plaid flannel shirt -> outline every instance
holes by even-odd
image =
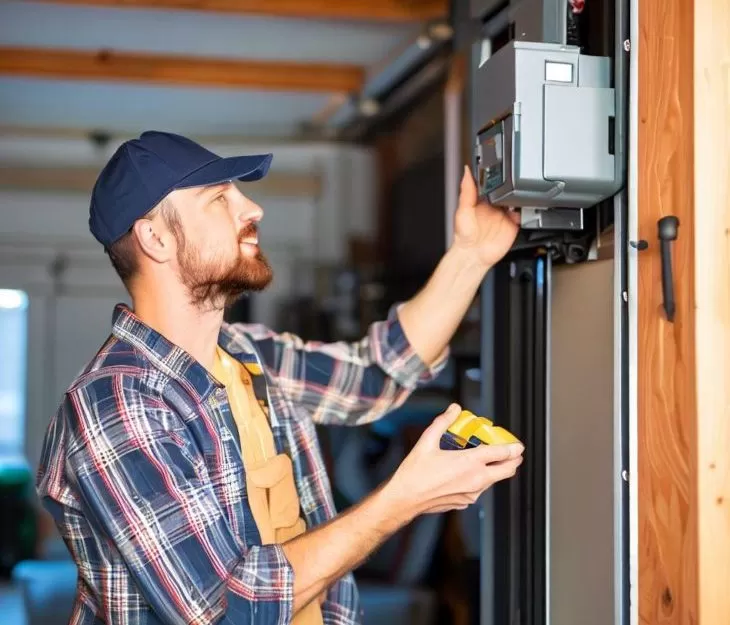
[[[224,387],[184,351],[141,322],[129,309],[120,304],[114,311],[112,334],[95,357],[69,388],[46,433],[37,480],[38,494],[56,523],[78,567],[77,591],[71,625],[285,624],[292,620],[293,572],[280,544],[262,545],[247,499],[240,444]],[[278,451],[291,455],[302,511],[309,528],[316,526],[336,515],[331,490],[315,431],[315,423],[356,425],[373,421],[403,402],[416,387],[436,377],[446,360],[427,368],[408,343],[393,306],[386,320],[373,324],[360,343],[307,343],[290,334],[277,334],[260,325],[224,324],[218,344],[241,362],[262,371],[254,390],[270,418]],[[346,625],[362,621],[358,593],[351,573],[329,588],[322,608],[327,625]]]

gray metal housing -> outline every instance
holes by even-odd
[[[622,184],[622,167],[615,155],[615,92],[611,85],[611,63],[608,57],[582,55],[577,47],[551,43],[512,41],[494,54],[478,69],[474,78],[474,108],[476,136],[476,177],[482,195],[495,205],[512,207],[569,208],[584,208],[592,206],[616,193]]]

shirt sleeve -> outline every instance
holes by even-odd
[[[140,389],[139,381],[131,377],[110,376],[69,392],[63,405],[69,431],[68,468],[74,477],[89,521],[108,539],[124,561],[140,591],[161,622],[167,625],[209,625],[222,621],[240,624],[285,624],[291,621],[293,601],[293,571],[280,545],[246,547],[233,532],[210,483],[200,476],[202,460],[171,424],[183,422],[158,399]],[[109,597],[109,601],[122,601],[123,597]]]
[[[444,368],[448,359],[448,350],[430,367],[425,364],[408,341],[398,316],[398,306],[393,306],[385,320],[373,323],[360,341],[327,343],[304,341],[295,335],[276,333],[260,325],[246,326],[246,331],[256,342],[267,366],[277,378],[276,382],[287,397],[299,408],[307,412],[316,423],[351,425],[358,425],[376,420],[403,403],[414,390],[434,380]]]

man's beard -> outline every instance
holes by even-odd
[[[180,278],[189,291],[192,304],[199,307],[223,308],[229,306],[245,293],[261,291],[272,281],[273,273],[267,259],[259,249],[255,257],[246,257],[240,251],[236,260],[224,260],[217,256],[203,262],[199,251],[190,247],[183,236],[176,236],[178,244],[178,262],[180,270]],[[238,239],[239,245],[247,238],[256,236],[258,229],[256,224],[251,223],[241,232]]]

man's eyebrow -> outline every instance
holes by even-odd
[[[195,192],[196,198],[207,193],[213,193],[224,189],[228,183],[220,183],[216,185],[206,186],[202,187]]]

